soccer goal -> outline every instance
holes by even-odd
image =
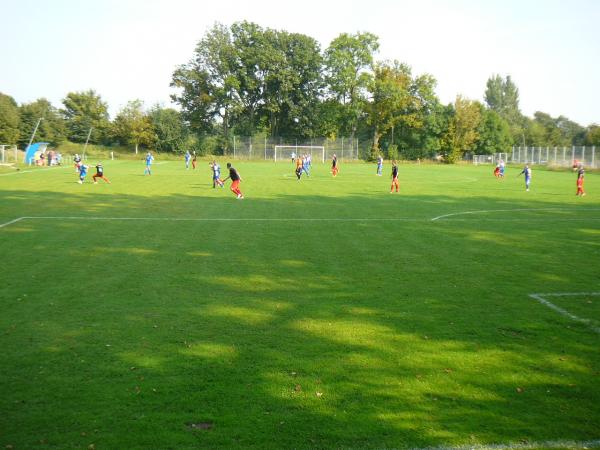
[[[276,162],[279,160],[291,160],[293,155],[296,157],[303,154],[310,154],[312,158],[319,158],[324,164],[325,160],[325,146],[320,146],[281,145],[276,145],[274,148],[274,161]]]
[[[494,155],[473,155],[473,164],[477,165],[482,164],[492,164],[496,163]]]

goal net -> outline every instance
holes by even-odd
[[[276,163],[279,160],[289,160],[305,154],[310,154],[313,160],[321,160],[324,164],[325,160],[325,147],[323,146],[278,145],[274,146],[274,159]]]

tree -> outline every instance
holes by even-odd
[[[57,109],[46,99],[41,98],[33,102],[26,104],[22,104],[19,109],[20,117],[20,130],[18,144],[23,147],[27,146],[37,123],[40,118],[42,119],[37,130],[35,137],[35,141],[44,141],[53,145],[57,145],[64,141],[66,132],[64,120]]]
[[[20,120],[19,109],[15,100],[11,97],[0,92],[0,144],[15,144],[19,138],[20,131],[19,130]]]
[[[151,123],[156,136],[156,146],[159,151],[168,152],[174,152],[180,150],[185,143],[187,137],[187,133],[184,125],[181,119],[181,113],[171,108],[162,108],[157,104],[149,113]]]
[[[383,133],[390,129],[401,120],[412,126],[417,120],[412,112],[408,110],[412,99],[409,90],[411,83],[411,77],[410,68],[395,61],[393,64],[387,63],[377,64],[374,69],[374,78],[370,88],[372,96],[368,109],[369,115],[368,123],[373,127],[373,142],[371,150],[371,158],[375,159],[380,152],[379,141]]]
[[[230,117],[239,107],[239,99],[236,93],[236,89],[239,85],[239,81],[235,75],[236,59],[236,51],[230,31],[223,24],[215,24],[213,28],[207,32],[201,41],[197,44],[194,57],[188,64],[180,66],[174,73],[171,86],[180,89],[180,93],[172,96],[173,101],[181,105],[184,118],[189,122],[192,129],[201,134],[209,132],[212,128],[213,121],[217,119],[221,122],[226,144],[228,142]]]
[[[458,95],[454,104],[454,115],[449,124],[448,130],[444,138],[445,147],[447,151],[447,161],[454,162],[461,158],[464,153],[472,149],[479,136],[478,129],[481,119],[481,104],[477,102],[466,99]]]
[[[504,79],[499,75],[494,75],[487,80],[484,98],[486,103],[489,108],[499,114],[509,124],[513,140],[517,141],[523,135],[523,125],[524,119],[519,108],[519,90],[509,75]]]
[[[62,112],[66,120],[67,132],[68,139],[74,142],[82,143],[86,141],[90,128],[92,128],[89,142],[99,144],[105,139],[110,126],[108,111],[108,106],[94,90],[90,90],[82,92],[69,92],[63,101],[64,108]]]
[[[585,142],[586,145],[600,146],[600,125],[595,124],[591,124],[593,125],[588,126],[586,133]]]
[[[510,132],[510,128],[507,122],[495,111],[482,107],[481,114],[481,119],[478,131],[479,137],[476,144],[476,152],[479,154],[485,154],[504,153],[509,151],[513,141]]]
[[[373,55],[379,48],[378,38],[372,33],[357,33],[353,35],[342,33],[332,41],[325,53],[325,63],[326,79],[330,95],[344,106],[344,122],[341,128],[342,133],[350,132],[354,134],[359,116],[364,108],[367,88],[371,82],[372,76]]]
[[[118,114],[115,119],[113,125],[113,134],[120,142],[135,146],[135,153],[138,154],[138,147],[141,145],[149,146],[154,142],[156,138],[150,117],[143,111],[143,102],[139,100],[133,100],[128,103]]]

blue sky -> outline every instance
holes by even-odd
[[[12,96],[20,103],[46,97],[57,107],[68,92],[93,88],[109,103],[112,116],[129,100],[139,98],[149,106],[157,102],[169,107],[171,90],[169,84],[174,67],[190,60],[196,43],[215,22],[229,24],[241,20],[254,21],[262,26],[304,33],[318,39],[323,49],[341,32],[370,31],[379,36],[381,47],[377,59],[397,59],[412,66],[414,73],[428,72],[438,80],[437,94],[444,103],[452,102],[457,94],[482,101],[487,78],[493,74],[511,75],[520,90],[521,110],[530,117],[538,109],[554,116],[562,114],[584,125],[600,122],[600,34],[600,1],[517,0],[420,0],[270,1],[266,0],[209,2],[186,0],[36,0],[0,0],[2,23],[0,38],[0,91]]]

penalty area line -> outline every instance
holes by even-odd
[[[552,211],[561,211],[565,212],[582,211],[600,211],[600,209],[577,208],[575,209],[553,208],[518,208],[516,209],[506,209],[484,210],[475,210],[452,213],[442,215],[432,218],[431,221],[436,221],[447,218],[452,217],[463,215],[469,215],[490,213],[503,212],[529,212]]]
[[[533,299],[564,316],[572,320],[586,325],[593,331],[600,334],[600,327],[594,325],[593,321],[578,316],[556,305],[548,300],[547,297],[579,296],[600,296],[600,292],[580,292],[578,293],[571,292],[567,293],[535,293],[529,294],[529,297]]]

